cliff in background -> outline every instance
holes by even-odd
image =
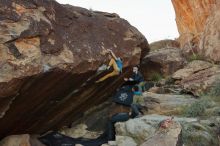
[[[219,43],[220,39],[219,37],[220,31],[218,26],[220,25],[219,18],[220,1],[218,0],[172,0],[176,15],[176,21],[178,29],[180,35],[179,37],[179,41],[181,45],[181,47],[185,53],[192,52],[197,54],[201,56],[203,59],[218,62],[220,61],[220,57],[219,52],[220,45]]]
[[[216,5],[216,0],[172,0],[172,1],[176,15],[176,20],[177,26],[180,36],[181,45],[184,45],[188,41],[192,40],[190,39],[193,37],[199,37],[204,30],[205,25],[208,17],[211,13],[213,9]],[[187,41],[187,37],[190,37],[189,39]]]

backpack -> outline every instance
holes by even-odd
[[[123,64],[123,63],[119,58],[118,60],[117,58],[116,63],[118,67],[120,72],[122,72]]]
[[[113,97],[113,102],[124,105],[129,106],[132,104],[133,100],[133,93],[130,87],[131,86],[124,86],[120,88]]]

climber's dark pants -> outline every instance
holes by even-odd
[[[125,81],[122,86],[127,86],[125,85],[133,86],[139,83],[140,82],[134,81]]]
[[[109,121],[108,124],[108,140],[115,140],[115,129],[114,125],[116,122],[120,122],[127,121],[129,118],[129,114],[127,113],[118,113],[114,115],[113,115]]]
[[[138,116],[142,109],[142,106],[139,104],[131,104],[132,114],[131,113],[131,118],[136,118],[134,117]]]

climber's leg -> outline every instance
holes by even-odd
[[[119,71],[119,69],[115,60],[112,58],[109,63],[109,66],[113,66],[114,71]]]
[[[119,75],[119,72],[114,70],[114,71],[108,74],[101,78],[97,81],[95,82],[100,82],[105,80],[110,77],[114,76]]]

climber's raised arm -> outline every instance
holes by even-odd
[[[109,49],[106,50],[109,51],[114,59],[117,60],[117,58],[113,51]]]

